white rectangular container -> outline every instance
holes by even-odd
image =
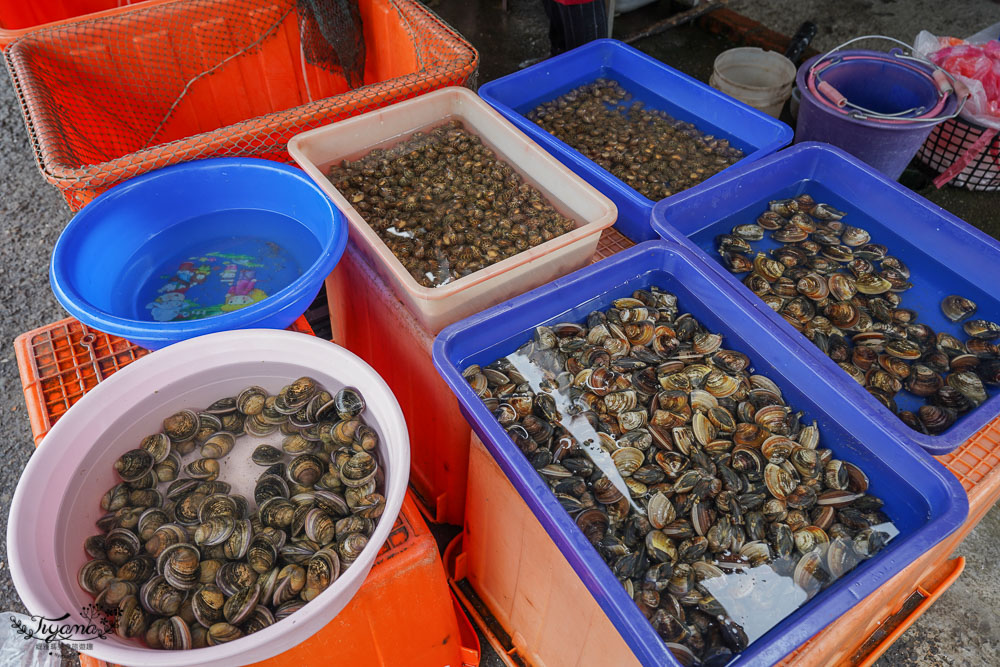
[[[429,332],[435,334],[448,325],[587,265],[595,251],[602,231],[615,223],[618,211],[613,203],[521,132],[476,95],[463,87],[450,87],[297,135],[288,142],[290,155],[330,197],[349,220],[351,242]],[[576,229],[440,287],[426,288],[414,279],[354,207],[326,176],[329,166],[343,159],[354,159],[376,148],[386,148],[416,131],[432,127],[452,119],[459,119],[527,181],[536,188],[560,213],[576,222]]]

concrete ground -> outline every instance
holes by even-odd
[[[9,503],[19,475],[32,451],[32,442],[12,345],[15,336],[65,316],[49,290],[47,273],[50,250],[71,215],[56,189],[46,184],[34,164],[20,112],[10,85],[5,76],[0,88],[0,171],[5,181],[0,191],[0,278],[6,286],[0,296],[0,482],[0,534],[5,535]],[[882,665],[962,665],[997,664],[1000,647],[1000,584],[995,567],[1000,558],[1000,511],[993,509],[957,551],[968,559],[966,571],[938,602],[913,625],[877,664]],[[878,32],[910,41],[920,28],[960,36],[974,33],[1000,15],[997,3],[991,0],[965,0],[960,3],[942,3],[935,0],[794,0],[733,0],[729,7],[789,35],[806,19],[815,21],[820,29],[813,46],[823,50],[855,35]],[[427,2],[474,43],[483,55],[479,83],[513,72],[522,61],[548,55],[547,24],[538,0],[509,0],[508,12],[500,11],[500,1],[431,0]],[[710,75],[712,59],[728,45],[690,25],[637,43],[638,48],[704,81]],[[938,191],[922,189],[920,193],[997,237],[1000,233],[996,211],[1000,196],[949,189]],[[663,0],[652,6],[618,18],[614,36],[629,34],[678,8]],[[24,611],[8,575],[5,540],[0,540],[0,610]],[[495,667],[503,663],[485,645],[483,665]]]

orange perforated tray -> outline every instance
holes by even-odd
[[[451,594],[435,540],[419,512],[411,494],[407,493],[399,516],[361,589],[335,619],[307,641],[261,664],[270,667],[298,667],[329,664],[329,656],[337,656],[337,663],[363,667],[394,667],[407,664],[416,667],[438,667],[448,665],[474,667],[479,664],[479,641],[470,623]],[[71,317],[19,336],[14,344],[35,444],[40,443],[53,424],[88,390],[148,352],[124,340],[88,328]],[[312,335],[312,329],[302,316],[289,329]],[[81,654],[82,667],[103,667],[106,663]]]

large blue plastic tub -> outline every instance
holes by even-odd
[[[956,529],[966,518],[969,501],[957,479],[924,452],[901,443],[840,394],[835,383],[813,371],[799,356],[794,342],[780,332],[775,334],[769,322],[747,301],[719,282],[709,266],[687,249],[662,241],[642,244],[444,329],[434,342],[433,357],[436,367],[456,394],[470,424],[640,660],[646,665],[678,664],[609,569],[516,446],[460,374],[469,364],[486,364],[511,353],[532,337],[534,326],[562,321],[583,321],[591,310],[608,308],[613,300],[654,283],[677,294],[681,310],[689,312],[709,330],[724,334],[724,347],[750,354],[755,370],[776,382],[790,406],[805,413],[804,420],[817,420],[823,436],[819,447],[830,447],[836,457],[860,465],[871,478],[871,492],[885,500],[885,509],[901,532],[881,553],[862,564],[778,624],[741,654],[733,665],[770,664],[781,659]]]
[[[285,328],[306,310],[345,249],[348,234],[345,219],[316,184],[300,170],[275,162],[249,158],[221,158],[186,163],[151,172],[114,187],[97,198],[70,221],[57,242],[51,259],[50,280],[55,295],[68,312],[85,324],[154,350],[184,339],[218,331],[245,328]]]
[[[738,224],[752,222],[766,209],[770,200],[806,193],[847,213],[844,222],[869,230],[873,242],[884,244],[911,269],[914,287],[901,294],[903,305],[920,313],[919,321],[939,332],[949,332],[964,341],[967,337],[959,325],[946,320],[940,310],[941,299],[950,294],[964,295],[979,304],[976,316],[997,322],[1000,317],[1000,294],[997,289],[1000,272],[1000,243],[895,182],[867,164],[827,144],[803,143],[740,169],[733,170],[711,184],[705,183],[655,206],[652,225],[661,236],[709,254],[718,278],[749,300],[775,328],[800,342],[799,354],[862,408],[869,418],[879,421],[895,438],[916,443],[935,456],[952,451],[1000,413],[1000,392],[988,387],[991,399],[964,415],[943,434],[931,436],[910,429],[787,322],[768,307],[722,266],[713,239]],[[924,401],[902,390],[894,397],[900,410],[916,410]],[[779,245],[766,236],[753,246],[767,249]]]
[[[738,164],[753,161],[770,154],[791,142],[794,132],[787,125],[664,64],[617,40],[601,39],[483,85],[479,90],[480,96],[547,150],[615,203],[619,213],[616,229],[634,241],[639,242],[658,238],[649,223],[653,202],[572,147],[527,119],[525,115],[537,106],[602,77],[616,80],[635,98],[650,107],[665,111],[677,119],[695,124],[702,132],[725,138],[747,155]]]

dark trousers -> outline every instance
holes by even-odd
[[[607,14],[604,0],[596,0],[582,4],[572,5],[562,5],[552,0],[542,0],[550,25],[549,33],[551,48],[551,55],[554,56],[582,45],[593,40],[607,37]]]

